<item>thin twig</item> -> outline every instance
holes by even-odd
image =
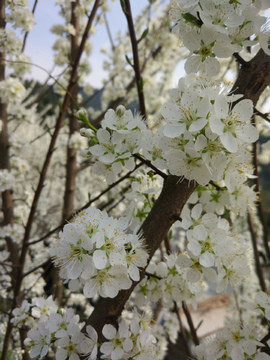
[[[76,214],[77,213],[85,209],[98,199],[124,180],[128,178],[131,174],[141,166],[144,164],[142,163],[136,165],[135,168],[117,181],[111,185],[109,186],[98,195],[94,198],[88,202],[82,207],[80,209],[76,210]],[[33,245],[44,240],[50,236],[54,233],[62,228],[66,223],[67,222],[64,222],[50,231],[45,235],[37,240],[35,240],[31,242],[28,243],[29,247],[31,245]],[[72,219],[73,217],[73,215],[72,215],[65,221],[68,221]]]
[[[0,58],[0,60],[1,60],[12,63],[19,63],[28,64],[32,66],[34,66],[42,70],[47,73],[49,77],[53,79],[66,93],[69,97],[69,99],[73,99],[72,100],[76,105],[79,110],[80,108],[80,107],[72,96],[72,95],[69,89],[70,85],[69,83],[69,87],[67,89],[60,83],[58,79],[51,75],[50,72],[41,66],[34,63],[30,62],[15,60],[8,60],[4,58]],[[72,82],[72,86],[73,88],[73,84]],[[74,81],[73,77],[72,80]]]
[[[38,276],[36,280],[30,288],[28,289],[27,290],[24,294],[25,298],[27,295],[36,284],[44,275],[50,267],[51,265],[51,260],[44,269],[43,273]]]
[[[210,179],[209,184],[213,186],[219,191],[221,191],[225,189],[226,188],[223,188],[221,187],[211,180]]]
[[[163,278],[154,274],[150,273],[146,271],[145,274],[146,276],[155,278],[159,280],[162,280]]]
[[[192,356],[190,349],[188,345],[188,341],[186,331],[184,327],[179,313],[179,309],[177,304],[174,300],[174,311],[176,315],[180,326],[180,330],[183,338],[185,347],[186,347],[186,351],[188,355],[189,358],[191,358],[191,354]]]
[[[23,43],[21,51],[23,53],[25,48],[26,42],[27,36],[28,38],[29,31],[27,31],[24,36]],[[32,13],[33,14],[34,14],[37,4],[38,0],[35,0],[35,2],[33,6]]]
[[[28,247],[28,243],[38,203],[44,184],[52,156],[55,149],[55,144],[63,122],[71,97],[77,79],[75,77],[86,42],[89,36],[90,30],[97,11],[100,5],[100,0],[96,0],[86,26],[80,45],[77,55],[76,60],[73,65],[69,83],[67,92],[64,98],[63,104],[57,120],[55,130],[50,143],[42,168],[32,204],[25,229],[19,261],[20,266],[18,269],[17,277],[13,292],[13,298],[11,310],[15,309],[20,298],[21,287],[23,279],[23,270]],[[13,326],[9,319],[4,340],[4,346],[2,352],[2,360],[6,359]]]
[[[233,289],[233,292],[236,306],[239,316],[240,324],[242,330],[243,328],[243,324],[242,311],[239,304],[237,293],[235,289]]]
[[[130,2],[129,0],[124,0],[125,2],[125,10],[124,12],[127,20],[129,31],[131,41],[133,56],[133,60],[134,66],[133,66],[135,74],[137,90],[141,115],[143,118],[147,118],[146,112],[145,101],[144,97],[142,80],[141,75],[139,59],[138,49],[136,36],[133,21],[131,9]]]
[[[196,330],[194,326],[192,318],[188,308],[185,302],[186,301],[182,301],[182,307],[186,317],[187,321],[189,325],[191,335],[196,346],[198,346],[200,343],[197,335]]]
[[[104,17],[106,28],[108,35],[111,45],[112,51],[115,51],[115,47],[111,33],[108,21],[106,15],[106,13],[103,14]]]
[[[44,267],[46,268],[48,264],[52,263],[51,262],[51,259],[49,259],[47,260],[41,264],[37,266],[32,269],[31,269],[27,272],[23,274],[23,277],[25,277],[39,269]]]
[[[270,122],[269,113],[263,113],[259,111],[259,110],[254,107],[254,112],[255,110],[254,115],[255,115],[259,116],[269,122]]]
[[[154,166],[150,161],[145,159],[138,154],[132,154],[133,156],[139,160],[144,163],[155,171],[155,173],[161,176],[162,178],[167,179],[168,175],[164,173]]]
[[[50,132],[48,130],[51,130],[55,128],[55,126],[54,126],[50,128],[38,136],[29,142],[31,144],[35,142],[37,140],[41,138],[45,135],[49,133],[50,135]]]
[[[116,207],[124,200],[125,196],[123,195],[117,202],[110,207],[107,211],[108,214]]]

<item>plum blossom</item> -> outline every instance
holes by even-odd
[[[255,127],[248,123],[253,113],[253,105],[251,100],[241,100],[231,111],[229,105],[225,97],[219,97],[215,102],[214,107],[215,111],[215,115],[211,116],[210,121],[210,127],[213,132],[219,135],[221,141],[225,148],[232,153],[237,153],[239,141],[242,143],[250,143],[255,142],[258,138],[258,132]]]
[[[34,358],[38,356],[42,358],[46,355],[49,349],[49,346],[51,342],[51,335],[50,331],[46,329],[44,324],[40,322],[37,325],[37,329],[31,329],[28,333],[28,337],[24,340],[24,344],[28,347],[31,347],[30,356],[32,358]]]
[[[104,356],[105,357],[110,355],[112,360],[117,360],[123,357],[124,353],[131,351],[133,347],[133,343],[130,337],[128,327],[125,321],[121,320],[118,331],[110,324],[104,326],[102,332],[105,337],[110,341],[102,344],[100,349]]]

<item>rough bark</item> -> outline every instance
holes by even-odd
[[[174,221],[174,215],[180,215],[182,208],[192,193],[196,186],[186,180],[179,182],[177,177],[173,176],[169,176],[167,180],[165,180],[162,192],[142,226],[146,244],[150,259],[165,237]],[[270,82],[270,58],[261,49],[256,56],[245,66],[240,69],[239,74],[234,87],[234,93],[244,94],[244,98],[252,100],[255,106],[261,94]],[[128,290],[119,292],[118,296],[113,299],[109,298],[100,298],[93,312],[86,323],[92,325],[97,331],[101,340],[102,336],[101,330],[106,323],[110,323],[117,327],[117,319],[121,314],[126,302],[129,298],[133,290],[137,283],[133,283],[132,287]],[[144,276],[146,268],[141,271],[141,281]]]
[[[62,222],[69,218],[74,209],[74,196],[75,190],[76,170],[76,148],[72,148],[67,145],[67,155],[66,176],[66,180],[63,211]],[[71,23],[74,27],[76,32],[74,36],[71,35],[71,61],[73,65],[75,62],[79,46],[79,16],[75,16],[75,10],[79,4],[79,0],[75,0],[77,1],[71,3],[72,10]],[[79,128],[77,119],[75,114],[77,109],[76,104],[72,100],[70,104],[69,127],[69,139]],[[77,103],[78,87],[78,83],[76,82],[72,93],[72,97]],[[78,72],[76,70],[76,80],[78,76]]]
[[[238,77],[234,85],[232,92],[235,94],[244,94],[244,98],[252,100],[254,105],[255,106],[260,96],[265,89],[270,83],[270,57],[263,52],[262,48],[251,61],[241,67]]]
[[[196,187],[196,183],[185,180],[179,183],[179,178],[175,176],[169,176],[164,182],[163,190],[143,224],[142,227],[143,235],[150,260],[155,252],[159,247],[161,243],[167,234],[170,228],[175,221],[175,215],[179,216],[184,205]],[[102,337],[101,330],[105,323],[110,323],[117,327],[117,319],[120,316],[125,304],[137,283],[134,281],[132,287],[128,290],[119,292],[118,296],[112,299],[105,298],[101,298],[96,306],[87,323],[93,326],[97,331],[100,338]],[[141,271],[141,281],[144,277],[146,268]]]
[[[28,249],[28,243],[31,233],[32,226],[34,221],[39,198],[43,188],[52,155],[55,149],[56,141],[61,128],[71,97],[74,87],[76,86],[77,80],[76,74],[85,45],[86,42],[89,36],[90,30],[101,2],[100,0],[95,0],[94,4],[86,25],[79,48],[77,52],[75,61],[73,65],[70,79],[67,91],[64,98],[61,110],[59,114],[47,153],[40,173],[40,177],[36,188],[34,197],[25,229],[20,256],[18,262],[19,266],[14,289],[14,294],[11,311],[22,301],[21,288],[23,277],[23,272],[25,260]],[[6,360],[7,358],[12,329],[11,318],[10,316],[7,326],[7,328],[4,340],[4,345],[2,353],[1,360]],[[0,0],[0,8],[4,7],[5,3],[3,0]]]
[[[3,103],[0,98],[0,118],[2,121],[2,130],[0,133],[0,169],[3,170],[3,169],[10,170],[9,153],[9,142],[7,122],[7,104]],[[13,202],[13,192],[12,188],[2,192],[2,203],[3,221],[3,225],[14,225]],[[9,260],[14,264],[18,264],[19,256],[19,248],[18,244],[14,243],[11,238],[7,237],[5,238],[8,250],[10,253]],[[0,29],[4,29],[6,24],[5,21],[5,0],[0,0]],[[0,54],[0,81],[5,81],[5,61],[2,59],[5,59],[5,51]],[[11,282],[13,290],[15,289],[18,272],[18,268],[12,266],[10,275],[11,277]],[[11,338],[11,334],[12,324],[9,323],[7,332],[8,336],[8,342]],[[4,343],[3,353],[7,355],[8,351]]]
[[[64,223],[70,216],[74,210],[74,202],[76,179],[77,172],[76,159],[76,148],[71,148],[67,143],[66,177],[65,189],[64,196],[64,202],[62,212],[62,223]],[[77,1],[71,3],[71,23],[75,29],[75,35],[70,35],[71,51],[71,61],[72,67],[75,62],[79,47],[79,33],[80,29],[79,22],[79,16],[75,15],[77,6],[79,6],[79,0],[75,0]],[[72,95],[72,99],[75,100],[70,102],[69,111],[70,109],[69,120],[69,140],[76,131],[78,131],[79,126],[76,116],[77,107],[76,107],[78,91],[79,89],[77,81],[78,75],[78,71],[76,71],[74,78],[76,78],[76,83],[73,90]],[[59,279],[58,269],[55,268],[54,275],[54,286],[53,290],[54,296],[58,304],[60,304],[62,298],[63,292],[63,281]]]

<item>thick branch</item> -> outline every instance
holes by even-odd
[[[268,230],[263,211],[261,199],[260,188],[260,183],[258,167],[258,161],[257,156],[258,154],[257,143],[256,141],[253,145],[253,157],[254,173],[257,177],[255,178],[256,190],[258,192],[259,196],[257,203],[258,214],[263,228],[263,238],[265,250],[267,254],[268,260],[270,260],[270,250],[268,240],[269,242],[268,235]]]
[[[239,75],[236,81],[232,90],[232,93],[237,94],[244,94],[244,98],[252,100],[255,107],[261,94],[270,83],[270,57],[263,52],[262,48],[252,60],[248,62],[249,66],[250,67],[242,66],[239,71]]]
[[[179,183],[179,178],[175,176],[169,176],[164,182],[164,186],[160,195],[142,226],[143,236],[145,240],[146,246],[149,256],[149,261],[167,234],[171,226],[174,222],[173,215],[180,214],[184,205],[196,187],[196,184],[185,180]],[[101,330],[105,323],[110,323],[116,326],[118,317],[120,316],[125,304],[134,288],[138,284],[134,281],[132,287],[128,290],[119,292],[118,296],[112,299],[101,298],[96,306],[87,323],[93,326],[97,331],[100,337],[102,337]],[[141,280],[145,275],[146,268],[141,270]]]

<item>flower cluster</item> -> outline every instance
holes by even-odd
[[[121,289],[129,289],[132,283],[131,279],[137,282],[140,278],[139,267],[146,267],[148,255],[144,248],[142,241],[135,231],[131,235],[125,232],[128,227],[129,218],[114,219],[105,213],[90,207],[76,215],[72,223],[65,225],[63,231],[59,233],[59,238],[55,245],[50,249],[50,254],[53,256],[54,262],[60,269],[60,276],[70,282],[70,289],[75,290],[79,287],[80,281],[84,286],[84,295],[89,298],[99,294],[103,297],[115,297]]]
[[[229,223],[224,219],[218,218],[214,213],[207,213],[201,217],[202,208],[202,204],[198,204],[192,209],[191,216],[187,214],[183,217],[182,226],[186,229],[188,229],[187,234],[188,243],[187,248],[187,254],[178,256],[176,263],[181,269],[187,269],[186,277],[189,282],[196,283],[205,278],[217,284],[216,292],[223,292],[229,283],[234,288],[250,274],[250,270],[248,264],[248,260],[246,256],[247,246],[245,239],[230,232],[229,227]],[[212,268],[214,265],[217,269],[218,273]]]
[[[166,125],[161,127],[154,133],[147,129],[142,121],[137,116],[133,117],[130,111],[121,106],[117,108],[115,112],[111,109],[105,114],[105,118],[102,123],[102,128],[97,131],[96,136],[88,130],[83,130],[82,134],[90,139],[90,147],[87,153],[97,156],[98,160],[93,167],[93,171],[99,175],[105,176],[108,183],[115,182],[117,174],[121,172],[123,165],[129,170],[133,169],[135,164],[133,155],[141,151],[144,158],[160,169],[168,169],[171,174],[190,180],[194,180],[203,186],[212,181],[224,181],[227,188],[231,194],[236,188],[242,186],[247,177],[251,177],[250,154],[246,149],[247,145],[256,141],[259,135],[258,131],[250,122],[253,112],[253,105],[251,100],[240,100],[243,95],[230,95],[230,87],[225,86],[221,81],[214,81],[204,77],[199,77],[185,81],[180,80],[178,86],[170,91],[170,101],[162,104],[161,113],[166,121]],[[239,101],[233,108],[231,102]]]
[[[13,24],[13,29],[21,28],[26,32],[30,31],[33,27],[35,23],[34,17],[32,12],[25,6],[28,2],[24,1],[7,1],[7,4],[9,8],[10,12],[6,15],[7,19],[7,21]]]
[[[147,171],[141,170],[134,180],[131,184],[131,190],[124,195],[130,201],[128,206],[131,214],[132,218],[131,228],[134,228],[142,223],[150,211],[153,205],[153,199],[155,200],[158,196],[160,192],[161,186],[161,182],[158,176],[149,176],[149,172],[148,174]]]
[[[243,324],[239,321],[235,320],[231,320],[228,326],[223,330],[218,331],[213,337],[205,339],[200,345],[195,347],[194,352],[197,360],[210,360],[225,359],[242,360],[246,359],[263,360],[269,360],[270,356],[262,352],[261,353],[257,352],[257,348],[265,346],[260,341],[265,334],[264,329],[260,326],[252,324]]]
[[[157,265],[152,262],[148,265],[147,272],[148,278],[140,282],[135,289],[137,291],[136,298],[136,304],[139,306],[144,306],[149,301],[157,301],[162,300],[162,303],[165,308],[170,308],[175,300],[181,306],[182,300],[189,304],[192,304],[195,309],[197,306],[197,302],[205,289],[206,284],[202,281],[195,282],[190,280],[188,272],[179,266],[179,258],[176,259],[174,256],[169,256],[167,263],[161,262]],[[208,279],[212,280],[210,275]],[[215,272],[211,268],[210,271]]]
[[[247,168],[250,160],[250,155],[245,149],[247,145],[258,140],[258,130],[249,122],[253,112],[253,106],[251,100],[241,100],[232,109],[232,102],[239,99],[242,95],[228,96],[228,89],[225,93],[223,83],[205,78],[196,78],[196,82],[190,80],[186,82],[179,81],[178,88],[172,89],[170,93],[170,101],[162,105],[161,112],[165,119],[164,135],[168,138],[167,143],[168,149],[165,153],[165,157],[168,163],[168,167],[171,174],[197,181],[200,185],[205,185],[211,181],[224,181],[226,186],[231,193],[236,185],[241,185],[246,179]],[[231,178],[235,180],[231,185]],[[237,167],[238,173],[235,178]]]
[[[116,175],[119,174],[124,166],[129,170],[133,170],[135,166],[135,162],[132,154],[139,151],[143,132],[146,128],[139,115],[133,116],[131,110],[126,110],[124,106],[121,105],[117,107],[116,111],[110,109],[106,112],[104,120],[101,123],[102,128],[97,131],[95,137],[88,133],[84,135],[90,138],[90,144],[89,153],[97,157],[98,161],[93,166],[92,171],[97,174],[105,177],[109,185],[116,180]],[[78,112],[79,119],[82,119],[82,113]]]
[[[99,347],[102,358],[116,360],[123,358],[133,358],[137,360],[142,360],[146,357],[152,359],[162,359],[161,338],[157,341],[153,333],[154,330],[158,335],[158,330],[152,329],[149,322],[135,310],[133,319],[127,324],[125,320],[122,320],[119,325],[118,331],[111,325],[103,325],[102,333],[107,340],[102,344],[98,344],[98,337],[94,328],[90,325],[86,326],[86,332],[84,335],[81,331],[84,324],[79,322],[79,316],[74,314],[74,310],[70,308],[66,310],[58,308],[50,296],[48,299],[38,298],[33,299],[32,304],[28,303],[25,299],[22,306],[13,310],[13,316],[12,323],[19,327],[26,325],[33,328],[28,332],[28,336],[24,342],[25,346],[30,349],[30,357],[40,359],[44,358],[53,345],[56,350],[56,358],[59,360],[64,360],[68,358],[74,360],[79,360],[80,356],[84,356],[89,360],[96,360]],[[172,328],[168,323],[166,329]],[[167,321],[173,320],[169,317]]]
[[[266,18],[258,14],[262,7],[262,2],[241,1],[233,2],[228,0],[220,1],[215,1],[203,0],[199,2],[186,0],[173,0],[170,12],[170,18],[178,24],[173,29],[183,41],[184,45],[190,52],[187,60],[185,64],[186,73],[197,72],[202,69],[210,76],[218,75],[220,68],[220,64],[217,58],[227,58],[236,52],[240,52],[244,47],[259,44],[267,54],[269,51],[268,42],[269,36],[269,28],[266,24]]]

